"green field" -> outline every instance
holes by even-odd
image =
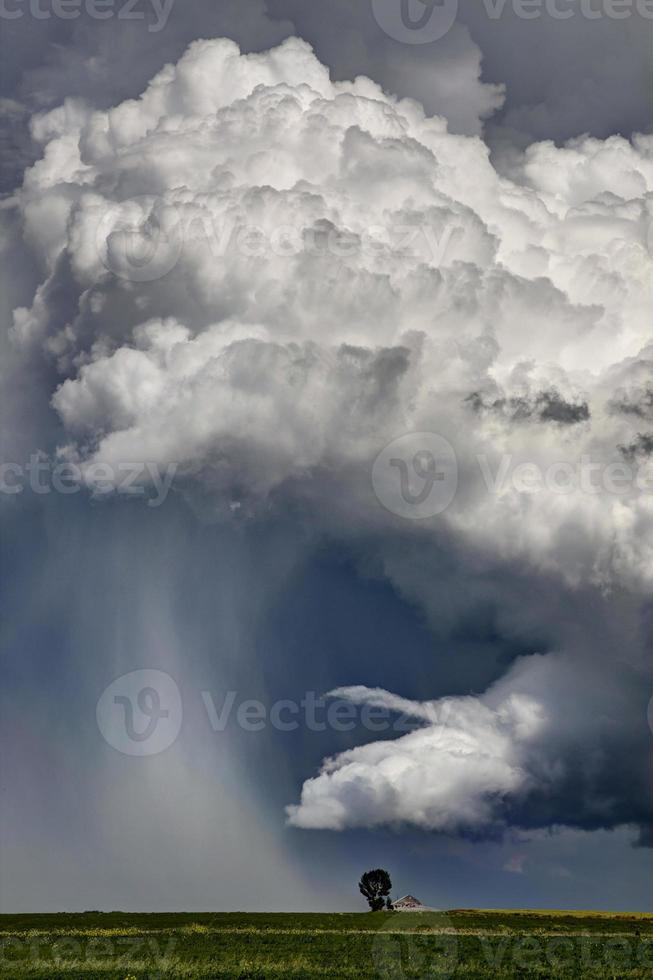
[[[653,977],[653,915],[555,912],[456,910],[439,913],[279,914],[213,913],[135,914],[129,913],[37,914],[0,916],[0,976],[5,980],[36,978],[43,980],[154,980],[158,978],[228,978],[250,980],[261,978],[379,978],[383,980],[446,978],[588,978],[620,980]]]

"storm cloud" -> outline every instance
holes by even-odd
[[[176,64],[163,67],[138,98],[97,108],[77,97],[31,118],[31,135],[41,153],[6,208],[7,241],[26,251],[40,283],[12,315],[10,391],[37,374],[52,408],[45,409],[56,458],[76,464],[93,493],[99,467],[138,461],[177,468],[176,489],[237,528],[299,514],[312,542],[329,539],[345,545],[362,571],[388,583],[455,647],[456,628],[490,607],[499,633],[523,649],[492,683],[463,696],[400,702],[418,724],[415,732],[347,749],[308,777],[288,816],[295,827],[323,829],[404,825],[477,837],[563,825],[589,829],[638,826],[649,836],[653,807],[646,777],[652,742],[645,713],[652,676],[647,651],[648,594],[653,576],[649,456],[640,452],[637,473],[617,471],[647,412],[647,397],[614,395],[649,372],[649,313],[653,287],[649,205],[653,186],[653,136],[577,137],[563,146],[533,142],[512,162],[510,179],[496,170],[480,136],[458,134],[412,99],[389,95],[371,78],[335,81],[306,42],[294,37],[260,54],[243,54],[232,39],[195,41]],[[434,434],[452,447],[458,485],[449,505],[416,521],[392,505],[398,466],[379,473],[373,462],[395,439],[413,438],[404,465],[412,493],[424,476],[413,434]],[[395,693],[375,691],[376,677],[360,677],[360,687],[339,692],[360,703],[398,704]],[[524,466],[551,476],[535,487]]]

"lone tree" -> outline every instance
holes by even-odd
[[[389,895],[392,885],[390,875],[383,869],[376,869],[365,872],[362,876],[359,883],[359,889],[361,893],[366,899],[370,907],[370,911],[380,911],[385,908],[392,909],[392,905]]]

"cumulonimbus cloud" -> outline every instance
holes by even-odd
[[[519,579],[555,583],[570,603],[581,590],[600,606],[597,622],[628,604],[624,679],[613,669],[610,649],[597,649],[594,658],[571,618],[560,617],[555,654],[525,657],[481,697],[450,699],[447,719],[398,739],[357,748],[327,763],[290,813],[297,826],[334,828],[404,822],[449,832],[538,823],[528,801],[538,799],[543,823],[646,824],[651,802],[642,798],[643,760],[649,735],[633,676],[649,677],[636,624],[653,572],[650,452],[645,451],[649,385],[653,383],[649,322],[653,287],[650,235],[653,137],[576,140],[561,148],[545,142],[527,148],[510,181],[496,173],[481,139],[450,134],[444,119],[428,117],[417,102],[390,97],[368,78],[334,84],[307,44],[295,38],[264,54],[242,55],[231,40],[200,41],[155,77],[141,97],[100,112],[77,100],[32,120],[33,136],[44,148],[15,199],[22,233],[44,274],[31,306],[16,310],[11,334],[16,348],[57,366],[60,377],[51,399],[66,434],[59,451],[84,467],[99,461],[176,462],[183,485],[207,481],[217,509],[239,521],[300,501],[314,526],[372,547],[383,574],[434,618],[438,552],[444,537],[471,582],[511,568],[511,585],[482,584],[524,635],[551,623],[540,596],[516,598]],[[452,443],[458,460],[459,488],[447,511],[423,522],[405,521],[378,502],[370,474],[374,459],[387,443],[409,432],[437,433]],[[616,746],[639,760],[631,788],[616,787],[608,776]],[[591,757],[585,805],[573,816],[569,792],[577,776],[579,743]],[[570,690],[581,707],[573,724],[561,709]],[[605,681],[588,696],[589,665]],[[637,455],[637,476],[615,478]],[[556,476],[533,484],[533,469]],[[577,470],[595,467],[585,483]]]

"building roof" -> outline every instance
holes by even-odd
[[[399,906],[416,907],[424,907],[420,901],[411,895],[405,895],[392,904],[395,908]]]

